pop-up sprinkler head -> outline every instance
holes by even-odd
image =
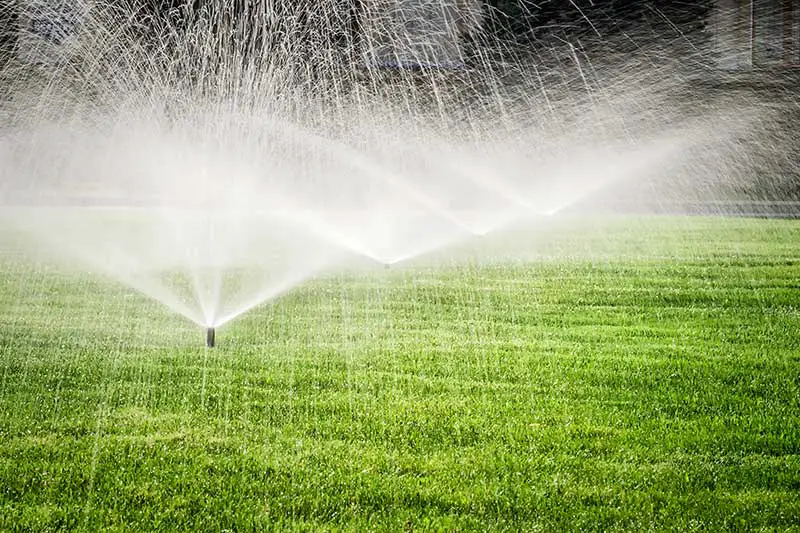
[[[215,328],[213,327],[208,327],[206,330],[206,346],[209,348],[213,348],[215,345]]]

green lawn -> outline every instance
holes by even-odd
[[[0,254],[0,530],[263,530],[268,529],[347,530],[783,530],[800,528],[800,221],[653,217],[553,223],[543,231],[516,231],[454,251],[460,260],[426,259],[404,267],[335,273],[308,283],[272,304],[259,307],[218,331],[218,349],[205,350],[202,331],[142,296],[109,281],[25,259],[8,248]]]

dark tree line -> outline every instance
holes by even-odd
[[[14,0],[0,0],[0,67],[9,58],[15,46],[17,27],[17,20],[18,18]]]
[[[713,4],[713,0],[636,0],[485,0],[484,32],[489,36],[522,43],[535,40],[553,33],[611,36],[622,31],[635,31],[637,27],[649,24],[669,24],[679,30],[688,32],[701,28]],[[308,28],[332,32],[326,38],[345,47],[357,39],[365,0],[341,0],[326,6],[332,13],[319,9],[319,3],[311,0],[298,0],[291,2],[271,2],[272,7],[284,11],[278,15],[295,27],[305,24]],[[144,21],[171,18],[173,23],[179,27],[181,18],[208,7],[210,3],[203,0],[141,0],[137,3],[140,19]],[[18,0],[0,0],[0,54],[9,50],[15,40]],[[263,3],[244,0],[230,0],[224,9],[229,17],[255,17]]]
[[[673,26],[676,31],[691,32],[702,28],[714,4],[714,0],[634,0],[487,0],[486,5],[488,14],[486,31],[501,37],[521,41],[535,40],[554,32],[562,32],[570,34],[594,34],[600,37],[611,37],[623,32],[635,32],[641,27],[657,25]]]

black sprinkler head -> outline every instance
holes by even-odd
[[[209,348],[213,348],[215,345],[215,328],[213,327],[208,327],[206,330],[206,346]]]

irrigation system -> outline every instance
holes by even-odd
[[[3,57],[0,111],[0,199],[3,221],[55,256],[72,258],[155,299],[206,329],[206,346],[215,346],[217,328],[322,273],[367,261],[386,266],[563,213],[662,202],[720,200],[763,170],[787,163],[773,156],[793,142],[792,134],[773,126],[782,109],[764,104],[756,93],[697,90],[698,81],[715,76],[710,49],[664,15],[647,26],[605,35],[590,18],[586,33],[550,33],[526,47],[514,46],[486,29],[491,10],[479,1],[269,1],[246,3],[223,0],[181,4],[166,12],[146,12],[141,1],[25,1],[13,5],[18,44]]]

